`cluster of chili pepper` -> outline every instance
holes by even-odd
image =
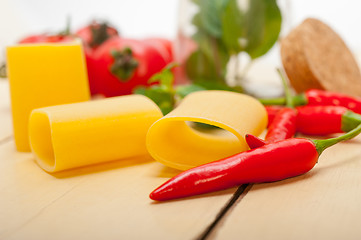
[[[150,199],[162,201],[191,196],[220,190],[248,183],[256,183],[277,181],[303,174],[311,170],[316,164],[321,153],[327,148],[341,141],[350,139],[358,135],[361,131],[361,115],[350,110],[361,109],[361,101],[356,99],[338,94],[333,94],[322,91],[311,90],[303,96],[308,96],[308,105],[294,108],[295,101],[286,89],[286,97],[282,103],[288,105],[281,108],[277,106],[267,107],[270,122],[265,141],[251,135],[246,135],[246,140],[251,149],[217,161],[206,164],[187,170],[172,178],[156,189],[150,195]],[[293,138],[296,132],[314,135],[320,135],[344,132],[346,133],[338,137],[322,140],[310,140],[302,138]],[[312,93],[320,92],[323,97],[318,98]]]

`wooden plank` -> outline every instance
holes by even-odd
[[[294,178],[273,183],[254,185],[241,201],[237,205],[229,215],[224,224],[214,235],[216,239],[241,239],[259,239],[361,239],[361,139],[361,135],[358,138],[332,147],[324,152],[315,168],[307,174]]]
[[[217,216],[222,208],[230,199],[236,188],[213,194],[167,203],[155,203],[150,201],[148,197],[149,192],[163,182],[178,172],[165,167],[148,159],[133,159],[84,168],[55,175],[49,175],[36,166],[32,154],[15,152],[13,140],[11,142],[12,128],[8,81],[0,81],[0,154],[0,188],[0,239],[19,239],[31,237],[39,239],[48,239],[49,235],[57,234],[55,239],[84,238],[97,239],[101,236],[117,239],[122,237],[156,239],[176,239],[193,238],[201,235]],[[138,231],[139,225],[146,230]]]
[[[9,88],[8,81],[4,79],[0,79],[0,145],[3,140],[10,139],[8,138],[12,135],[12,131],[11,112],[10,103]]]
[[[147,197],[150,191],[177,172],[149,159],[129,159],[80,169],[52,175],[46,173],[35,164],[31,154],[15,152],[11,142],[0,147],[0,196],[0,239],[50,239],[83,239],[191,239],[198,235],[214,218],[236,189],[231,189],[215,194],[164,203],[154,203]]]
[[[171,177],[178,173],[178,171],[167,168],[149,158],[128,159],[74,170],[51,175],[45,172],[37,166],[31,153],[21,153],[16,151],[12,139],[0,142],[0,239],[137,239],[191,239],[199,235],[217,215],[219,211],[227,202],[236,189],[231,189],[218,193],[164,203],[155,203],[148,198],[148,194],[156,187]],[[11,136],[11,121],[7,82],[0,82],[0,139]]]

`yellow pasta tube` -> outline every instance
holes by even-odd
[[[266,127],[268,119],[266,111],[262,104],[254,98],[243,94],[225,91],[199,91],[191,94],[184,98],[178,107],[168,114],[154,123],[148,131],[146,142],[148,151],[154,159],[170,167],[183,170],[223,158],[248,149],[244,136],[246,133],[257,135],[261,134]],[[221,129],[201,130],[191,126],[191,122],[196,122],[208,124],[219,127]]]
[[[158,107],[149,99],[140,95],[131,95],[86,102],[61,105],[42,108],[33,110],[30,116],[29,125],[30,146],[36,157],[36,160],[43,169],[49,172],[55,172],[87,165],[130,157],[148,154],[146,148],[145,141],[147,132],[150,126],[157,120],[163,116]]]
[[[17,150],[20,151],[30,152],[29,138],[28,133],[28,122],[30,113],[34,109],[49,106],[79,102],[88,101],[90,97],[88,81],[82,45],[80,41],[65,43],[56,43],[24,44],[7,47],[7,73],[9,78],[12,112],[14,138]]]

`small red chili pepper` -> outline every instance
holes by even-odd
[[[295,135],[296,131],[297,112],[295,109],[289,108],[283,108],[285,109],[280,110],[275,117],[272,123],[269,127],[265,138],[265,141],[269,143],[278,141],[293,137]]]
[[[342,106],[347,108],[353,111],[353,112],[361,114],[361,98],[353,97],[338,93],[315,89],[309,89],[305,93],[298,95],[294,96],[292,100],[295,106],[306,105],[325,105]],[[287,102],[285,98],[276,98],[272,99],[259,99],[265,105],[283,105]]]
[[[354,128],[361,123],[361,115],[355,113],[342,106],[303,106],[297,108],[298,112],[297,121],[297,131],[303,134],[312,135],[325,135],[329,134],[345,132],[349,131]]]
[[[246,142],[250,149],[253,149],[261,147],[267,144],[267,142],[266,141],[259,138],[251,134],[246,134],[245,137]]]
[[[353,138],[361,132],[361,123],[359,126],[344,135],[334,138],[323,140],[310,140],[299,138],[292,138],[273,143],[267,144],[259,148],[236,154],[230,157],[193,168],[183,172],[172,178],[156,189],[150,194],[150,198],[158,201],[162,201],[186,197],[225,189],[246,183],[252,183],[271,182],[297,176],[305,173],[311,170],[317,162],[320,155],[325,149],[341,141]]]
[[[284,88],[286,99],[286,105],[287,107],[279,111],[272,122],[269,126],[268,131],[264,140],[268,143],[276,142],[277,141],[282,140],[293,137],[296,132],[296,128],[297,112],[294,107],[292,100],[292,96],[289,88],[287,82],[286,76],[280,68],[278,68],[277,71],[282,81]]]
[[[311,135],[325,135],[344,132],[347,132],[351,130],[361,123],[361,115],[353,112],[344,107],[338,106],[302,106],[297,108],[298,113],[297,118],[296,130],[302,134]],[[259,138],[250,134],[246,134],[245,138],[248,145],[251,149],[260,147],[264,145],[269,142],[266,136],[266,141]]]
[[[288,87],[287,82],[285,75],[281,69],[277,69],[278,72],[282,80],[283,85],[285,90],[287,107],[285,107],[278,111],[275,116],[268,128],[268,131],[265,138],[265,142],[260,140],[255,142],[257,144],[253,145],[253,141],[246,136],[246,140],[250,148],[252,149],[260,146],[261,143],[270,143],[275,142],[293,137],[296,133],[296,129],[297,111],[293,107],[292,101],[292,97]]]
[[[249,147],[252,149],[260,147],[268,143],[276,142],[282,140],[290,138],[294,136],[296,132],[297,114],[296,110],[291,108],[285,107],[278,112],[269,126],[265,139],[265,141],[252,135],[248,134],[244,137]]]
[[[269,127],[273,121],[276,115],[280,110],[284,108],[283,106],[275,105],[271,105],[269,106],[265,106],[265,108],[267,112],[268,118],[268,122],[267,127]]]

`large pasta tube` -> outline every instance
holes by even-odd
[[[243,136],[248,133],[258,135],[262,133],[266,127],[267,123],[267,114],[265,109],[259,101],[249,96],[238,93],[223,91],[201,91],[190,94],[186,97],[177,108],[164,117],[160,119],[152,125],[148,132],[146,142],[148,150],[154,159],[168,166],[178,169],[183,170],[213,161],[249,149]],[[222,128],[204,131],[198,130],[191,126],[190,122],[198,122],[213,125]]]
[[[33,110],[30,117],[29,126],[30,145],[38,163],[43,169],[49,172],[54,172],[92,164],[147,154],[145,143],[146,135],[149,128],[155,121],[162,117],[162,114],[158,107],[149,99],[140,95],[132,95],[87,102],[62,105],[42,108]]]

